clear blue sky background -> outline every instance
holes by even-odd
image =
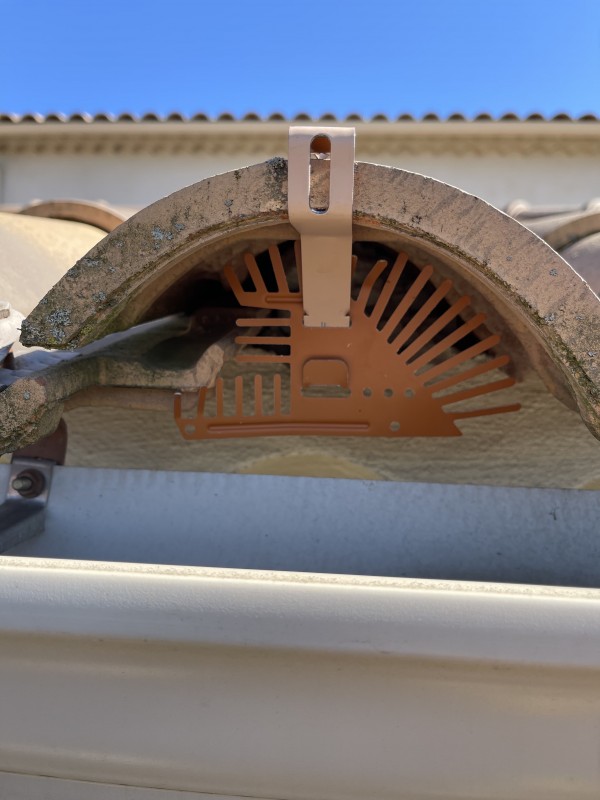
[[[317,2],[269,0],[0,0],[0,112],[129,112],[186,113],[285,113],[386,115],[461,112],[470,116],[480,112],[499,113],[600,113],[600,0],[321,0]]]

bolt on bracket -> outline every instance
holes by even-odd
[[[43,532],[45,519],[45,511],[48,500],[53,469],[55,465],[64,463],[67,445],[67,430],[65,422],[61,419],[55,431],[51,434],[30,445],[15,452],[12,459],[5,501],[0,506],[0,554]]]

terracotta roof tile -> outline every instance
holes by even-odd
[[[517,199],[505,206],[505,212],[516,219],[550,244],[590,285],[595,292],[600,295],[600,199],[593,199],[579,206],[532,206],[526,201]],[[108,231],[139,210],[86,201],[57,199],[39,201],[23,206],[0,205],[0,211],[85,222]]]
[[[583,206],[552,208],[530,206],[524,201],[513,201],[506,210],[509,214],[542,238],[556,250],[590,286],[595,293],[600,295],[600,205],[597,200],[592,200]]]
[[[246,168],[234,180],[232,172],[186,188],[148,208],[107,237],[84,224],[62,220],[92,220],[84,214],[110,211],[91,204],[59,201],[31,206],[17,215],[4,213],[5,244],[12,246],[33,277],[24,281],[22,264],[4,247],[13,270],[12,284],[20,290],[18,309],[29,312],[34,299],[27,294],[46,290],[35,279],[41,253],[46,255],[44,275],[54,287],[23,324],[24,342],[65,346],[64,337],[95,337],[118,329],[121,322],[115,323],[114,308],[127,309],[127,326],[142,320],[147,301],[132,305],[133,275],[137,292],[142,274],[146,293],[150,292],[154,275],[176,261],[182,241],[194,240],[198,245],[224,222],[236,229],[222,203],[214,203],[211,220],[196,218],[193,229],[174,223],[193,197],[208,208],[207,197],[238,195],[246,204],[235,211],[241,220],[251,218],[262,227],[271,219],[279,219],[284,210],[281,172],[263,164]],[[599,336],[595,322],[599,302],[555,253],[505,215],[476,200],[487,219],[492,252],[501,251],[486,269],[498,269],[506,287],[505,302],[521,309],[531,306],[529,327],[536,333],[527,341],[548,343],[543,351],[567,376],[574,363],[586,380],[558,386],[557,393],[574,390],[573,401],[582,398],[579,409],[597,408],[597,364],[593,360]],[[29,373],[23,360],[0,396],[0,446],[7,450],[30,438],[50,431],[67,398],[78,397],[100,384],[108,391],[146,389],[168,390],[166,396],[170,408],[172,389],[185,387],[186,369],[163,369],[149,361],[156,340],[136,344],[139,331],[132,331],[109,341],[120,346],[111,351],[106,340],[80,354],[80,361],[67,361],[69,356],[52,355],[52,363],[28,359]],[[515,217],[531,226],[542,223],[545,237],[591,282],[600,277],[595,254],[600,248],[600,204],[594,201],[582,208],[536,209],[517,201],[509,207]],[[412,185],[399,185],[388,168],[363,163],[357,167],[362,176],[360,201],[365,215],[379,208],[381,185],[387,185],[389,209],[403,208],[403,197],[419,197],[422,203],[431,203],[431,186],[423,176],[406,174]],[[463,220],[473,201],[451,187],[435,182],[438,206],[451,207],[450,219]],[[79,252],[88,253],[65,275],[65,245],[55,236],[44,239],[40,233],[53,227],[71,244],[81,237]],[[550,272],[546,305],[535,306],[531,280]],[[553,313],[540,329],[538,308],[552,308],[564,301],[564,321],[556,325]],[[172,340],[171,325],[188,324],[174,317],[144,330]],[[160,249],[140,250],[138,243],[153,239],[158,222],[170,232],[161,238]],[[525,253],[522,265],[510,264],[509,252]],[[442,236],[442,222],[432,218],[433,236]],[[453,252],[461,252],[462,238],[448,240]],[[584,417],[595,433],[600,433],[596,416]],[[485,238],[469,256],[469,264],[489,241]],[[511,330],[511,315],[507,315],[499,330]],[[191,370],[189,388],[197,386],[197,373]],[[214,252],[210,254],[211,269],[219,269]],[[444,226],[460,238],[459,225]],[[233,340],[214,342],[224,350]],[[214,370],[216,361],[207,359],[205,366]],[[93,365],[94,358],[102,359],[103,369]],[[214,371],[204,379],[204,386],[215,377]],[[89,236],[98,244],[89,251]],[[32,219],[34,213],[51,219]],[[40,244],[31,254],[30,244]],[[563,339],[564,329],[572,338]],[[231,257],[226,247],[222,256]]]
[[[564,113],[546,116],[539,113],[534,113],[523,116],[510,112],[495,116],[488,113],[480,113],[470,117],[458,112],[443,116],[430,112],[420,116],[404,113],[394,116],[378,113],[368,118],[355,112],[342,117],[329,112],[316,117],[304,112],[289,116],[276,112],[266,115],[250,112],[240,115],[224,112],[213,117],[201,112],[190,115],[175,112],[165,115],[149,112],[138,114],[124,112],[117,115],[104,113],[91,114],[82,112],[68,114],[54,112],[44,115],[37,113],[16,114],[12,113],[0,113],[0,124],[46,123],[101,122],[164,122],[261,121],[307,121],[315,119],[322,121],[345,122],[349,121],[396,122],[488,122],[600,122],[600,117],[591,113],[575,116]]]

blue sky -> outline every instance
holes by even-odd
[[[600,0],[379,0],[322,0],[318,2],[259,0],[217,2],[194,0],[0,0],[3,33],[0,51],[0,112],[24,113],[33,112],[186,113],[283,113],[387,115],[461,112],[469,116],[479,113],[600,113]]]

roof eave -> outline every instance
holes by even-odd
[[[193,120],[171,121],[44,121],[0,122],[0,153],[92,153],[191,152],[255,154],[254,161],[264,160],[266,154],[283,154],[287,148],[287,133],[291,122],[286,120],[252,121],[205,121]],[[377,161],[381,154],[432,153],[470,154],[535,154],[600,155],[600,121],[370,121],[337,122],[321,120],[304,122],[314,125],[354,125],[359,136],[358,159]]]

